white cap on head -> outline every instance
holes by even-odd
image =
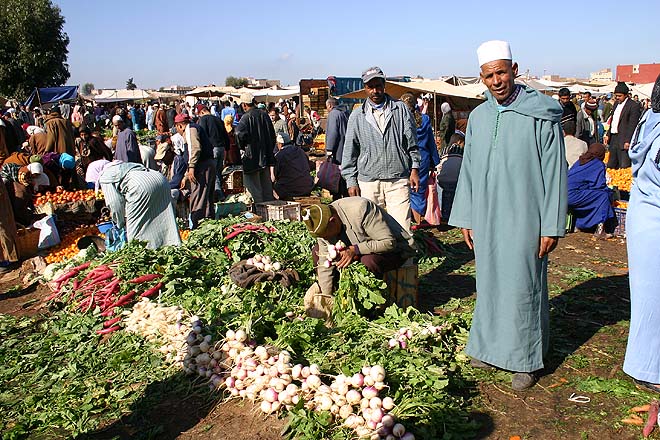
[[[120,115],[115,115],[114,117],[113,115],[112,122],[114,123],[123,121],[122,120],[122,119]]]
[[[248,104],[253,102],[254,100],[254,96],[250,93],[246,92],[241,94],[239,100],[240,98],[241,103],[245,103]]]
[[[477,50],[479,65],[480,66],[493,61],[500,60],[512,60],[512,56],[510,46],[508,42],[499,40],[491,40],[481,44]]]

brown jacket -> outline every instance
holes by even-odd
[[[164,133],[168,132],[168,128],[169,129],[165,110],[158,108],[160,109],[156,112],[155,119],[156,130],[160,133]]]
[[[75,145],[73,137],[73,130],[70,121],[63,119],[58,112],[47,114],[45,120],[45,129],[47,133],[47,152],[67,153],[74,157],[75,157]]]
[[[357,245],[360,255],[373,254],[382,254],[392,252],[399,252],[404,260],[416,254],[416,247],[414,239],[398,224],[396,220],[373,202],[365,198],[359,197],[349,197],[340,199],[329,205],[334,208],[344,227],[346,236],[349,242],[345,245]],[[333,266],[326,268],[319,263],[318,274],[318,282],[323,294],[328,295],[332,294],[333,288],[333,271],[337,268]],[[328,241],[318,238],[319,251],[318,255],[320,263],[327,259]]]
[[[31,153],[34,154],[43,155],[48,152],[48,135],[45,133],[36,133],[29,137],[28,144]]]
[[[0,125],[0,166],[1,168],[4,163],[5,159],[9,156],[9,153],[8,148],[6,142],[6,138],[5,131],[7,127],[3,125]]]

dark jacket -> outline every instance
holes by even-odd
[[[335,107],[329,113],[327,117],[326,134],[326,153],[332,153],[332,159],[335,164],[341,165],[342,156],[348,118],[344,112]]]
[[[243,153],[242,159],[244,172],[249,173],[274,165],[274,161],[273,150],[275,146],[275,134],[273,125],[269,117],[265,112],[253,107],[243,115],[236,129],[236,137],[239,147]]]
[[[559,103],[562,108],[563,112],[561,119],[561,123],[562,125],[567,122],[570,121],[577,123],[577,110],[573,102],[569,101],[566,105]]]
[[[175,123],[174,122],[175,116],[176,118],[177,113],[175,108],[169,108],[166,113],[166,116],[167,124],[170,129],[174,127]]]
[[[641,110],[639,104],[635,102],[631,99],[627,99],[624,104],[619,120],[618,131],[617,135],[612,136],[611,132],[612,128],[611,123],[607,135],[609,139],[609,146],[617,148],[622,148],[625,143],[630,143],[633,134],[641,116]],[[613,119],[617,107],[621,104],[617,101],[614,106],[611,114]]]
[[[580,110],[577,115],[576,132],[576,137],[585,142],[588,146],[593,143],[598,141],[598,124],[596,120],[593,116],[588,116],[584,110]],[[589,122],[589,118],[593,121],[594,127],[594,133],[591,132],[591,126]]]
[[[199,126],[204,130],[211,144],[214,148],[219,147],[227,149],[229,141],[224,124],[217,116],[209,114],[201,117],[198,122]]]
[[[299,147],[295,145],[290,144],[281,149],[275,156],[275,162],[274,173],[275,179],[274,186],[275,190],[281,199],[288,199],[292,197],[309,195],[314,185],[313,179],[310,173],[309,159],[303,150]]]
[[[450,140],[456,129],[456,121],[451,110],[449,112],[443,115],[440,124],[438,128],[438,134],[440,138],[441,142],[440,150],[449,145],[450,145]]]

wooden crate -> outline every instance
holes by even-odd
[[[408,266],[404,266],[396,270],[385,272],[384,279],[388,287],[388,293],[387,304],[397,304],[400,308],[405,308],[410,306],[417,307],[418,301],[418,265],[414,264]]]
[[[244,185],[243,184],[243,170],[235,170],[228,174],[221,176],[225,187],[230,190],[235,189],[242,189]]]
[[[266,220],[283,220],[300,221],[301,217],[301,204],[296,202],[290,202],[279,200],[257,203],[254,204],[254,213]]]
[[[305,197],[293,197],[293,201],[299,203],[303,209],[315,204],[322,204],[321,197],[317,196],[307,196]]]
[[[623,208],[615,207],[614,210],[617,220],[617,226],[614,231],[613,235],[619,237],[626,237],[626,226],[625,228],[626,221],[627,209]]]

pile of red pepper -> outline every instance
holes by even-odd
[[[80,280],[80,276],[90,265],[89,261],[70,270],[55,280],[55,292],[44,301],[58,301],[71,303],[77,300],[76,308],[86,314],[98,307],[103,317],[111,317],[120,311],[122,307],[131,306],[135,298],[152,297],[164,286],[164,282],[158,282],[138,295],[139,286],[160,279],[161,274],[149,274],[140,276],[126,282],[127,284],[135,286],[128,293],[121,295],[122,280],[116,276],[112,268],[106,265],[99,265],[91,270]],[[120,329],[119,322],[122,318],[120,316],[104,321],[102,330],[97,330],[98,334],[111,333]],[[71,280],[73,280],[68,298],[64,295]]]

